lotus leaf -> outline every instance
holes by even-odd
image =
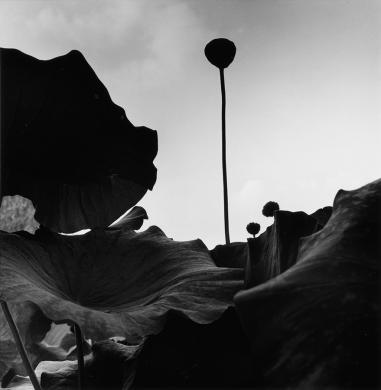
[[[302,239],[295,264],[279,275],[262,284],[236,294],[235,301],[246,333],[250,339],[254,358],[254,366],[258,376],[258,384],[266,387],[319,388],[325,387],[334,388],[373,388],[381,386],[379,374],[381,347],[379,330],[381,322],[380,287],[380,270],[381,248],[380,244],[381,202],[381,179],[353,191],[339,191],[334,201],[332,216],[322,230]]]
[[[86,337],[99,340],[114,336],[124,336],[131,342],[140,342],[144,336],[159,332],[163,326],[165,315],[169,310],[179,311],[197,323],[210,323],[217,319],[232,302],[233,295],[243,286],[243,271],[239,269],[220,268],[215,265],[205,245],[199,240],[179,242],[170,239],[158,228],[153,226],[139,233],[126,229],[96,229],[82,236],[64,236],[40,227],[34,236],[26,232],[10,234],[0,231],[0,298],[9,302],[31,301],[38,305],[47,317],[55,321],[75,321],[81,326]]]
[[[1,48],[0,52],[1,116],[1,195],[21,195],[31,199],[36,209],[36,221],[55,231],[69,233],[83,229],[109,225],[139,201],[148,189],[152,189],[156,179],[156,169],[153,162],[157,152],[157,132],[145,127],[135,127],[127,118],[124,110],[113,102],[106,88],[81,53],[74,50],[65,55],[48,60],[40,60],[14,49]]]
[[[22,340],[28,353],[33,365],[36,366],[41,359],[41,355],[38,350],[38,345],[50,328],[51,322],[42,312],[37,305],[31,302],[26,301],[24,302],[16,302],[9,305],[20,334]],[[3,314],[2,310],[0,310],[0,380],[9,369],[13,369],[14,373],[22,375],[26,374],[19,355],[11,332]]]

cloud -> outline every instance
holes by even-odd
[[[68,0],[64,2],[58,1],[32,1],[0,2],[1,18],[1,43],[36,51],[35,55],[50,57],[52,51],[60,51],[59,55],[71,49],[84,49],[91,53],[98,53],[99,59],[104,62],[119,63],[131,53],[132,48],[144,51],[144,45],[136,44],[143,36],[138,20],[143,9],[143,4],[135,1],[122,2],[118,1],[96,1],[82,0],[81,2]]]
[[[192,57],[195,49],[199,49],[203,29],[193,11],[185,1],[111,0],[107,1],[91,0],[74,1],[70,0],[60,1],[38,1],[0,1],[0,46],[15,47],[37,57],[44,59],[63,54],[74,48],[82,51],[92,64],[96,64],[96,69],[105,72],[115,72],[128,71],[136,79],[149,84],[158,83],[162,80],[171,80]]]
[[[243,206],[253,205],[254,204],[262,199],[263,195],[264,186],[262,180],[257,180],[251,179],[246,181],[239,191],[236,196],[236,200]]]

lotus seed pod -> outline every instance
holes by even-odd
[[[279,210],[279,205],[278,203],[273,201],[268,201],[264,206],[262,210],[262,214],[267,217],[273,217],[275,212],[275,211]]]
[[[211,41],[206,45],[205,50],[205,55],[210,63],[221,69],[227,68],[231,64],[234,59],[236,52],[236,48],[235,44],[231,41],[227,39],[223,38],[218,38]]]
[[[259,234],[260,228],[260,224],[252,222],[247,225],[246,229],[248,233],[253,235],[254,237],[258,232]]]

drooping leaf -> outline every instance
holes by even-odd
[[[254,357],[254,366],[258,372],[259,384],[268,387],[284,386],[294,388],[375,388],[380,386],[379,372],[381,353],[380,333],[381,315],[380,292],[381,238],[381,179],[354,191],[339,191],[335,198],[332,216],[322,230],[302,239],[296,262],[291,268],[265,283],[237,294],[235,301],[246,332],[250,340]]]
[[[133,347],[128,346],[109,340],[105,340],[92,345],[92,353],[85,358],[84,379],[86,387],[90,389],[104,389],[125,390],[130,389],[135,375],[136,362],[136,358],[140,350]],[[72,389],[74,390],[78,388],[78,374],[76,362],[64,361],[66,362],[42,362],[37,370],[41,373],[41,382],[42,388],[47,390]]]
[[[245,268],[245,287],[248,288],[262,283],[281,273],[295,263],[298,251],[299,242],[302,237],[309,235],[321,229],[328,219],[329,208],[318,209],[315,213],[308,215],[303,212],[292,212],[283,210],[274,212],[274,223],[265,230],[260,236],[248,238],[247,243],[238,242],[227,245],[219,245],[214,248],[211,253],[217,265],[223,264],[226,266]]]
[[[298,251],[299,241],[302,237],[312,234],[323,227],[326,221],[329,208],[318,209],[315,213],[309,215],[303,212],[292,212],[283,210],[274,212],[274,223],[266,229],[266,231],[259,236],[254,238],[248,238],[247,242],[237,242],[226,245],[218,245],[211,251],[211,255],[218,266],[237,268],[245,268],[245,287],[251,287],[262,283],[281,273],[295,263]]]
[[[34,388],[30,380],[27,376],[16,375],[12,380],[5,388],[6,389],[19,390],[34,390]]]
[[[121,390],[126,390],[130,389],[135,375],[136,363],[136,356],[141,352],[139,348],[128,346],[109,340],[104,340],[93,345],[91,354],[85,357],[84,377],[85,387],[89,389],[97,389],[102,390],[106,389]],[[68,360],[66,361],[44,361],[40,363],[35,370],[36,376],[41,385],[42,389],[47,390],[71,389],[74,390],[78,389],[78,379],[77,362]],[[7,386],[8,389],[17,390],[34,390],[29,377],[17,376]]]
[[[54,361],[73,360],[77,360],[77,351],[76,340],[73,329],[66,324],[52,324],[52,327],[41,342],[35,344],[34,353],[39,357],[39,361]],[[84,355],[89,354],[91,349],[90,343],[86,340],[82,340],[82,350]]]
[[[0,233],[0,298],[13,302],[29,299],[39,305],[47,317],[53,320],[73,320],[82,327],[85,337],[98,340],[114,336],[123,336],[133,342],[140,341],[142,337],[159,332],[163,325],[166,313],[170,310],[178,311],[197,323],[208,323],[217,319],[232,302],[233,295],[243,286],[243,270],[216,267],[206,247],[200,240],[177,242],[167,238],[159,228],[152,227],[140,233],[129,230],[97,229],[81,236],[64,236],[40,228],[35,235]]]
[[[131,211],[118,221],[110,226],[108,230],[139,230],[141,227],[145,219],[149,219],[145,209],[139,206],[135,206]]]
[[[56,361],[77,360],[76,342],[75,337],[70,331],[60,335],[55,332],[55,329],[64,327],[69,328],[66,324],[58,325],[52,324],[51,329],[49,331],[46,323],[46,319],[41,318],[41,310],[35,305],[29,307],[24,304],[12,305],[12,311],[13,317],[17,319],[16,324],[20,330],[20,334],[25,346],[30,361],[34,369],[40,362],[47,361]],[[0,332],[0,367],[4,367],[0,372],[1,383],[3,387],[10,387],[27,384],[33,387],[29,379],[25,382],[23,375],[28,375],[22,362],[11,334]],[[91,352],[91,347],[87,341],[83,341],[83,352],[85,356]],[[8,329],[4,319],[0,317],[0,329]],[[26,313],[31,312],[31,308],[35,308],[35,310],[39,315],[30,316]],[[20,315],[24,321],[20,323]],[[42,335],[47,331],[44,338]]]
[[[157,151],[157,132],[144,127],[134,127],[127,118],[123,109],[113,103],[107,90],[80,52],[74,50],[65,55],[45,61],[40,60],[14,49],[0,49],[1,79],[1,124],[2,154],[1,195],[20,195],[31,199],[36,209],[36,218],[41,224],[59,232],[74,232],[82,229],[108,226],[140,200],[148,189],[152,189],[156,179],[156,169],[153,164]]]
[[[35,367],[41,359],[41,356],[36,349],[39,342],[44,339],[45,335],[50,328],[51,322],[42,312],[36,304],[26,301],[27,297],[21,302],[16,302],[8,305],[11,312],[23,342],[32,364]],[[11,332],[2,310],[0,310],[0,381],[9,369],[13,369],[14,374],[27,375],[19,355]]]
[[[41,385],[41,377],[43,374],[48,376],[53,373],[57,378],[68,377],[73,373],[76,375],[77,366],[77,362],[69,361],[43,361],[38,364],[35,370],[36,377]],[[15,390],[35,390],[28,376],[16,375],[12,380],[6,387],[6,389]],[[67,380],[65,384],[66,386],[66,390],[78,388],[78,383],[74,377],[75,381]]]
[[[274,222],[263,234],[256,238],[249,240],[250,250],[250,264],[247,264],[246,272],[250,274],[250,278],[246,278],[246,287],[251,287],[262,283],[280,274],[290,267],[295,263],[298,251],[299,242],[302,237],[307,236],[317,231],[319,227],[315,218],[303,212],[293,212],[281,210],[274,213]]]

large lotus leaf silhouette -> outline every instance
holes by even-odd
[[[161,230],[154,226],[138,233],[129,229],[129,221],[125,230],[122,225],[106,229],[97,229],[81,236],[64,236],[42,228],[33,235],[26,233],[0,233],[0,298],[9,302],[31,301],[38,305],[47,317],[55,321],[68,320],[77,322],[82,328],[86,337],[98,340],[113,336],[124,336],[131,342],[140,342],[142,337],[159,332],[164,324],[165,314],[170,310],[178,311],[197,323],[209,323],[217,319],[232,302],[232,296],[243,286],[243,271],[239,269],[220,268],[215,265],[205,245],[199,240],[180,242],[167,238]]]
[[[381,230],[381,179],[353,191],[338,191],[334,202],[332,216],[320,231],[301,239],[296,263],[283,273],[253,288],[239,292],[234,299],[246,332],[251,341],[255,368],[265,387],[275,387],[282,386],[304,388],[332,387],[337,388],[374,388],[380,385],[379,368],[381,352],[380,334],[381,314],[380,290]]]
[[[2,141],[1,160],[2,175],[1,195],[20,195],[31,199],[36,209],[36,219],[43,225],[55,231],[68,233],[83,229],[109,225],[139,201],[148,189],[152,189],[156,179],[156,169],[153,164],[157,151],[157,132],[144,127],[134,127],[127,118],[123,109],[113,103],[107,90],[80,52],[74,50],[65,55],[45,61],[37,59],[14,49],[0,49],[1,79],[1,137]]]

